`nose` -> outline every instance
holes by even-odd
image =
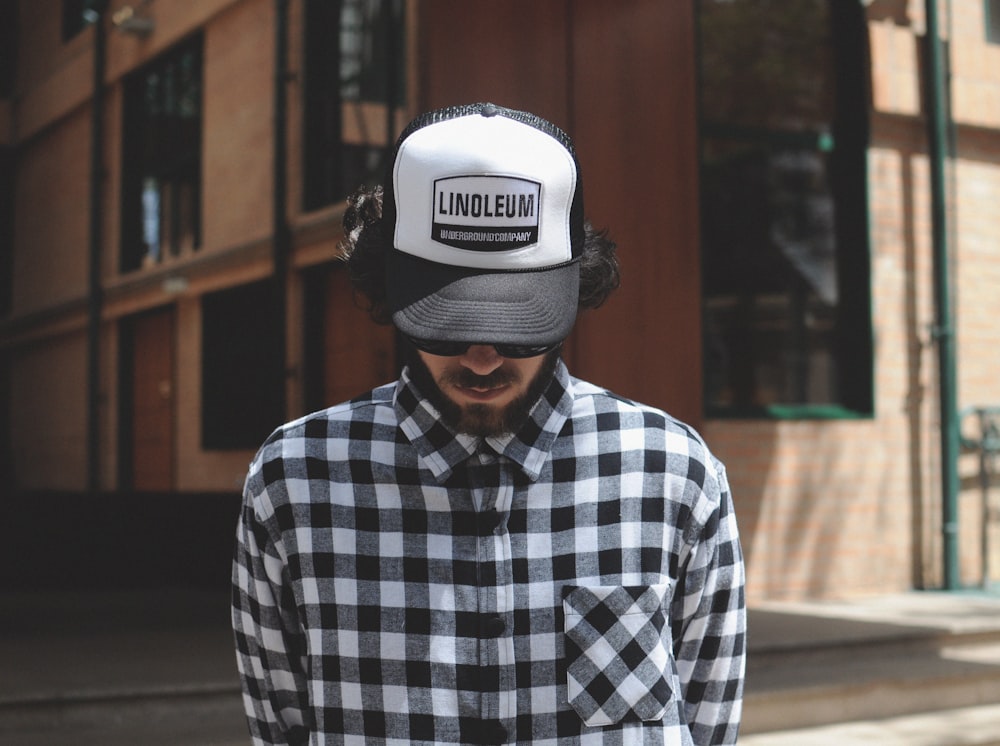
[[[487,375],[501,366],[504,359],[492,345],[472,345],[459,357],[459,363],[478,375]]]

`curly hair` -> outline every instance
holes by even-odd
[[[338,258],[346,263],[355,294],[363,297],[363,306],[375,322],[381,324],[391,324],[391,315],[387,303],[385,280],[385,255],[388,245],[382,226],[382,186],[369,187],[358,188],[348,199],[343,221],[344,236],[338,246]],[[584,227],[584,244],[579,261],[580,275],[579,310],[592,309],[600,307],[620,284],[620,273],[615,244],[609,237],[606,230],[597,230],[586,220]]]

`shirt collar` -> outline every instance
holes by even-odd
[[[557,364],[551,381],[532,409],[528,419],[517,432],[496,437],[485,438],[455,432],[441,421],[438,410],[420,392],[411,378],[408,367],[404,369],[396,386],[394,405],[401,430],[420,455],[439,483],[444,483],[456,467],[485,444],[495,452],[516,464],[532,482],[538,478],[555,440],[572,411],[572,380],[564,363],[560,360]]]

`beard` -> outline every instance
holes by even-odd
[[[499,407],[488,404],[458,404],[442,390],[442,386],[454,385],[467,388],[492,388],[504,385],[518,385],[522,383],[521,376],[517,371],[499,368],[484,376],[477,375],[466,368],[459,366],[444,373],[436,380],[419,355],[414,350],[408,351],[407,362],[413,382],[439,412],[443,423],[456,432],[481,437],[494,437],[517,432],[528,419],[533,408],[551,381],[562,350],[557,347],[546,354],[542,364],[521,395],[507,404]]]

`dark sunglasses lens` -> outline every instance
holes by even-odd
[[[408,337],[406,338],[419,350],[437,356],[456,356],[461,355],[474,343],[437,340],[430,340]],[[500,343],[492,345],[499,355],[508,358],[528,358],[544,354],[555,348],[558,345],[534,346],[528,346]]]
[[[495,344],[494,347],[501,356],[509,358],[528,358],[541,355],[553,349],[555,345],[539,346],[527,346],[500,344]]]
[[[409,341],[419,350],[433,355],[442,356],[457,356],[463,354],[470,345],[470,343],[438,340],[427,340],[408,337]]]

